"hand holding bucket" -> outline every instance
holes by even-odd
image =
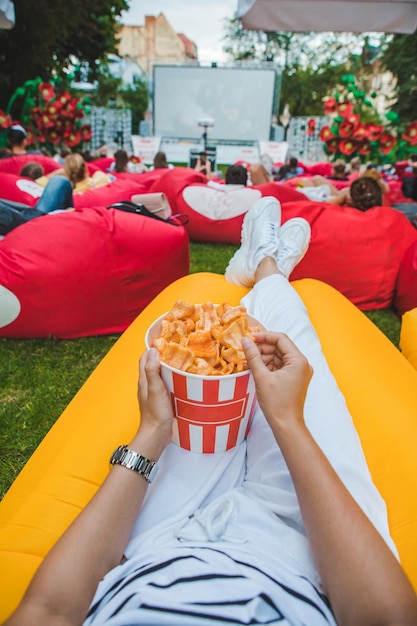
[[[249,431],[256,405],[255,384],[250,370],[231,374],[216,376],[205,376],[193,374],[176,369],[161,361],[161,375],[172,401],[174,414],[173,435],[173,443],[189,451],[199,453],[219,453],[233,448],[243,442]],[[147,348],[151,347],[154,339],[160,334],[163,315],[152,324],[146,334],[145,341]],[[252,326],[261,326],[255,319],[248,315],[248,323]]]

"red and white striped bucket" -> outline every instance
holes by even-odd
[[[161,375],[172,401],[174,414],[173,435],[173,443],[189,451],[199,453],[219,453],[233,448],[243,442],[249,431],[256,405],[255,386],[252,374],[248,369],[239,373],[220,376],[202,376],[175,369],[161,361]],[[159,335],[162,316],[148,329],[145,339],[147,347],[151,346],[154,338]]]

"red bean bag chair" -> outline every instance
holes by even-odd
[[[42,165],[45,174],[48,174],[62,167],[63,166],[56,162],[53,158],[38,154],[26,154],[15,156],[7,157],[0,159],[0,172],[2,172],[19,175],[21,170],[27,163],[36,161]]]
[[[99,206],[105,207],[117,202],[124,200],[130,200],[133,195],[147,192],[147,186],[139,184],[137,174],[132,178],[118,178],[106,186],[96,188],[80,193],[74,193],[73,197],[75,208],[85,208]],[[25,204],[29,206],[34,206],[39,199],[42,188],[31,179],[10,174],[0,173],[0,198]]]
[[[412,172],[407,172],[405,171],[409,166],[408,160],[402,160],[404,161],[400,161],[396,162],[395,167],[395,171],[398,176],[402,179],[406,177],[414,176]]]
[[[306,256],[296,267],[291,275],[292,280],[309,277],[321,280],[335,287],[361,309],[366,310],[385,308],[392,305],[397,278],[404,255],[410,245],[417,241],[417,231],[403,214],[388,207],[375,207],[365,212],[348,207],[342,207],[316,202],[295,202],[282,205],[282,223],[293,217],[304,217],[310,223],[312,231],[312,239]]]
[[[282,202],[304,199],[303,195],[291,188],[277,183],[270,183],[226,191],[208,186],[206,177],[188,168],[177,168],[169,171],[151,187],[151,191],[157,191],[164,192],[167,196],[174,213],[186,214],[189,218],[186,228],[189,234],[190,240],[194,242],[210,242],[236,245],[240,244],[241,227],[245,213],[251,208],[260,197],[272,195]]]
[[[393,305],[401,317],[405,312],[417,307],[417,240],[408,248],[401,262],[397,278]]]
[[[42,192],[42,188],[31,179],[13,174],[0,172],[0,199],[9,200],[30,206],[34,206],[38,200]]]
[[[189,245],[186,229],[149,218],[112,209],[94,208],[39,217],[15,229],[0,241],[0,336],[20,338],[52,337],[67,338],[121,332],[131,323],[142,309],[166,286],[189,272]]]
[[[99,206],[106,207],[114,203],[124,200],[130,200],[133,195],[146,192],[146,187],[138,183],[136,178],[132,179],[118,178],[108,185],[91,189],[87,191],[79,193],[74,193],[73,197],[74,203],[74,207],[78,209]]]
[[[391,181],[388,183],[389,187],[389,191],[384,193],[385,202],[388,206],[392,206],[395,203],[402,203],[406,202],[408,203],[413,201],[404,195],[402,191],[402,181],[397,180],[395,181]]]
[[[88,162],[89,168],[90,166],[96,170],[100,170],[106,172],[110,167],[115,160],[114,157],[102,157],[98,158]]]
[[[329,162],[321,162],[323,163],[312,164],[314,165],[303,166],[306,175],[312,175],[310,176],[316,175],[327,176],[331,175],[332,168],[332,164]]]

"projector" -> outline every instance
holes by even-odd
[[[200,127],[209,128],[214,127],[214,119],[210,118],[202,118],[198,120],[198,126]]]

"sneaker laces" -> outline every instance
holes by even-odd
[[[296,255],[300,252],[295,246],[288,242],[281,240],[279,245],[277,257],[278,262],[283,260],[288,257],[292,257]]]
[[[277,225],[273,222],[266,222],[265,227],[264,233],[266,242],[265,243],[266,246],[272,245],[276,245],[278,243],[277,232]]]

